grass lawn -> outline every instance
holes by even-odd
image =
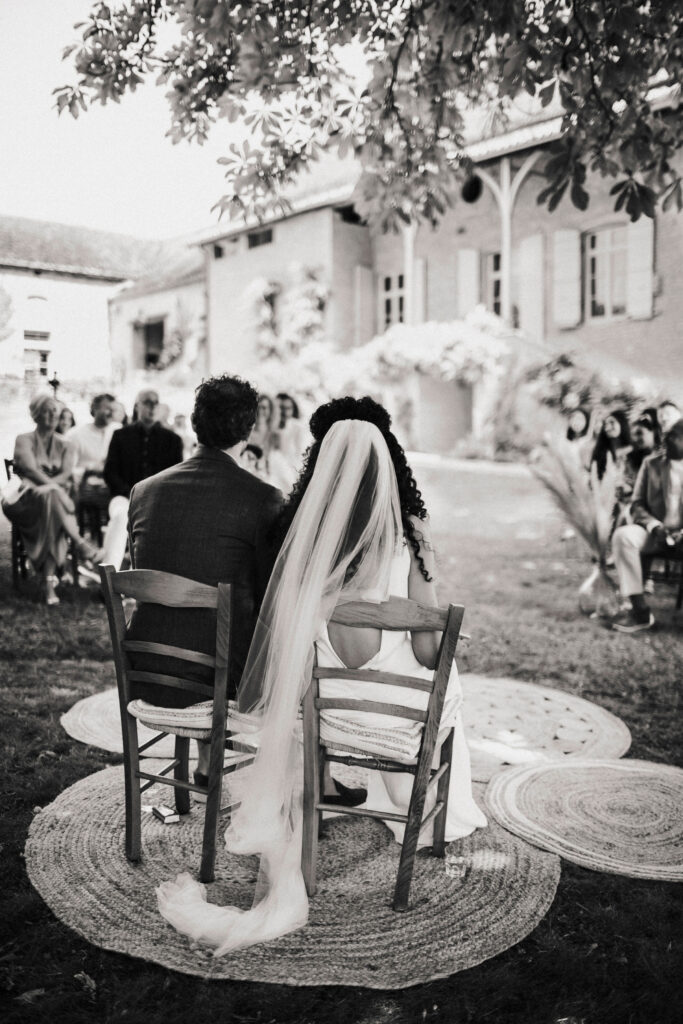
[[[500,1024],[664,1024],[680,1020],[683,887],[595,873],[564,863],[558,894],[546,918],[524,942],[480,966],[431,984],[394,992],[344,988],[293,988],[232,982],[206,982],[92,947],[57,921],[27,881],[21,854],[34,808],[49,804],[67,785],[121,758],[74,741],[60,728],[59,717],[79,698],[115,683],[104,610],[84,593],[66,595],[58,609],[38,605],[31,585],[20,597],[11,592],[8,531],[0,528],[0,698],[3,713],[0,836],[2,859],[0,931],[0,1004],[4,1022],[199,1022],[379,1024],[399,1022],[494,1022]],[[560,543],[561,528],[531,480],[516,472],[425,468],[416,471],[430,509],[440,555],[441,595],[467,605],[465,628],[473,637],[458,653],[461,670],[547,683],[597,702],[624,719],[633,734],[632,757],[683,765],[680,695],[683,658],[683,613],[675,613],[673,589],[661,584],[653,601],[658,630],[635,638],[616,635],[577,614],[576,589],[591,567],[573,542]]]

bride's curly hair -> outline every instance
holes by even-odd
[[[416,531],[409,516],[414,516],[421,520],[426,518],[427,510],[402,447],[391,430],[391,417],[383,406],[368,396],[357,399],[349,396],[333,400],[319,407],[310,418],[310,429],[314,441],[306,452],[302,469],[298,478],[274,525],[274,539],[280,546],[292,522],[312,477],[324,438],[335,422],[352,419],[371,422],[380,430],[389,450],[396,475],[404,533],[414,552],[422,575],[426,581],[432,582],[432,578],[426,569],[421,552],[420,542],[425,543],[421,534]]]

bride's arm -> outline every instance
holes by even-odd
[[[429,519],[421,520],[411,515],[411,520],[420,548],[420,554],[425,568],[432,581],[427,581],[422,574],[417,557],[408,538],[406,538],[410,559],[410,568],[408,582],[408,597],[425,606],[438,606],[435,579],[436,566]],[[441,637],[441,633],[427,632],[416,632],[411,634],[412,647],[417,660],[427,668],[435,668]]]

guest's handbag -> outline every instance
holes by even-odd
[[[19,477],[15,475],[9,481],[0,491],[0,500],[3,506],[8,506],[12,505],[17,501],[24,489],[24,481]]]

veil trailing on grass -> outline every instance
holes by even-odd
[[[232,776],[231,797],[241,801],[224,836],[228,850],[236,854],[261,854],[254,903],[249,911],[207,904],[205,888],[185,873],[157,889],[160,912],[174,927],[195,940],[214,947],[215,955],[278,937],[304,925],[308,916],[308,900],[301,871],[303,765],[301,736],[298,716],[301,700],[310,680],[315,640],[339,600],[387,600],[392,561],[404,539],[396,477],[388,448],[377,426],[364,421],[346,420],[335,423],[323,440],[313,475],[283,544],[266,593],[238,693],[238,710],[248,715],[259,749],[252,767]]]

